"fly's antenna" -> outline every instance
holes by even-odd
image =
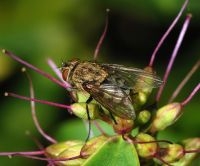
[[[97,59],[100,48],[106,35],[108,27],[108,16],[110,9],[106,9],[106,14],[107,12],[106,16],[106,20],[104,30],[99,40],[94,53],[93,60],[96,61]]]

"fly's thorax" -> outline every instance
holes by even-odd
[[[76,66],[73,71],[73,72],[69,78],[70,82],[72,82],[76,88],[84,90],[83,89],[82,85],[85,83],[92,83],[93,85],[97,85],[99,86],[108,76],[108,74],[104,68],[99,65],[100,64],[84,61],[86,62],[82,62],[77,65]]]

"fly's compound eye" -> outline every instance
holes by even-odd
[[[73,61],[66,62],[62,62],[61,73],[62,71],[62,77],[64,81],[69,81],[68,78],[69,80],[69,76],[71,72],[72,70],[73,72],[73,70],[78,63],[80,61],[76,60],[71,60]]]
[[[62,77],[64,81],[67,81],[68,79],[69,72],[69,68],[68,67],[64,67],[63,69],[62,67]]]

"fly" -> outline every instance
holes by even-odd
[[[141,69],[123,66],[124,65],[112,64],[103,64],[87,61],[73,60],[64,64],[64,65],[61,69],[63,79],[72,85],[72,90],[83,91],[89,93],[90,97],[92,98],[105,108],[112,114],[121,118],[126,119],[130,119],[134,120],[136,117],[135,110],[133,106],[133,100],[131,96],[132,94],[137,93],[144,88],[152,88],[159,87],[162,83],[161,79],[154,74]]]

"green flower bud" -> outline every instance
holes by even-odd
[[[148,142],[155,141],[156,141],[155,138],[150,135],[144,133],[140,133],[136,136],[136,140],[138,143],[136,145],[136,149],[140,157],[149,158],[147,157],[152,157],[156,154],[158,146],[157,142],[154,142],[150,143]]]
[[[116,119],[117,124],[113,123],[113,129],[114,129],[116,133],[121,134],[119,135],[129,133],[133,130],[134,122],[133,120],[123,119],[119,117],[115,116],[115,121]]]
[[[199,149],[200,147],[200,138],[190,138],[183,141],[183,142],[185,149],[186,150],[190,150]]]
[[[65,150],[76,145],[83,145],[84,143],[83,141],[75,140],[74,141],[70,141],[62,142],[54,144],[51,145],[46,148],[46,150],[45,150],[48,155],[48,156],[52,157],[56,157],[57,156]]]
[[[87,101],[90,96],[90,94],[84,91],[78,91],[76,94],[77,101],[78,103],[85,102]]]
[[[80,144],[81,145],[75,145],[67,149],[61,153],[57,156],[57,159],[72,158],[80,155],[82,147],[84,146]],[[58,161],[59,165],[60,166],[81,166],[86,159],[85,159],[81,157],[79,158],[74,159],[63,161]]]
[[[136,92],[132,95],[131,96],[133,102],[133,106],[135,109],[136,110],[142,109],[140,108],[146,103],[147,99],[147,97],[145,93],[141,92]]]
[[[142,106],[146,103],[148,98],[151,93],[154,86],[153,83],[154,85],[154,80],[150,77],[144,77],[141,72],[141,76],[138,76],[138,78],[135,85],[134,84],[134,89],[132,97],[131,95],[134,104],[134,108],[137,110],[141,108],[141,106]],[[143,69],[151,74],[155,73],[154,72],[152,68],[150,67],[145,67],[147,68]]]
[[[151,114],[148,110],[144,110],[140,112],[139,113],[137,117],[137,121],[139,124],[143,124],[147,123],[150,119],[151,118]]]
[[[187,139],[182,142],[184,146],[184,156],[178,161],[173,163],[173,166],[183,166],[190,165],[190,164],[197,155],[199,155],[200,145],[200,138],[189,138],[191,139]]]
[[[180,117],[182,112],[181,113],[181,109],[182,107],[180,103],[171,103],[169,104],[168,104],[162,107],[157,111],[152,123],[150,130],[153,133],[157,131],[163,130],[167,127],[171,125]]]
[[[83,147],[81,151],[81,155],[83,156],[87,156],[86,157],[91,155],[103,145],[103,144],[110,138],[103,135],[100,136],[96,137],[95,137],[89,140]]]
[[[161,159],[168,163],[170,163],[174,162],[178,160],[184,156],[184,150],[183,146],[182,146],[178,144],[167,144],[167,147],[163,148],[161,148],[162,150],[162,156],[159,157],[163,158]]]
[[[79,156],[82,148],[84,144],[84,142],[80,141],[68,141],[64,142],[58,143],[51,145],[45,149],[46,155],[53,159],[67,159],[64,161],[56,161],[56,164],[60,166],[78,166],[82,164],[85,160],[86,159],[79,158],[71,160],[66,160],[68,159],[77,156]]]
[[[88,120],[88,117],[86,107],[87,104],[85,103],[75,103],[71,105],[71,109],[74,114],[80,118],[87,120]],[[91,104],[88,104],[89,115],[92,120],[94,119],[98,119],[100,116],[99,105],[93,103],[89,103]]]

